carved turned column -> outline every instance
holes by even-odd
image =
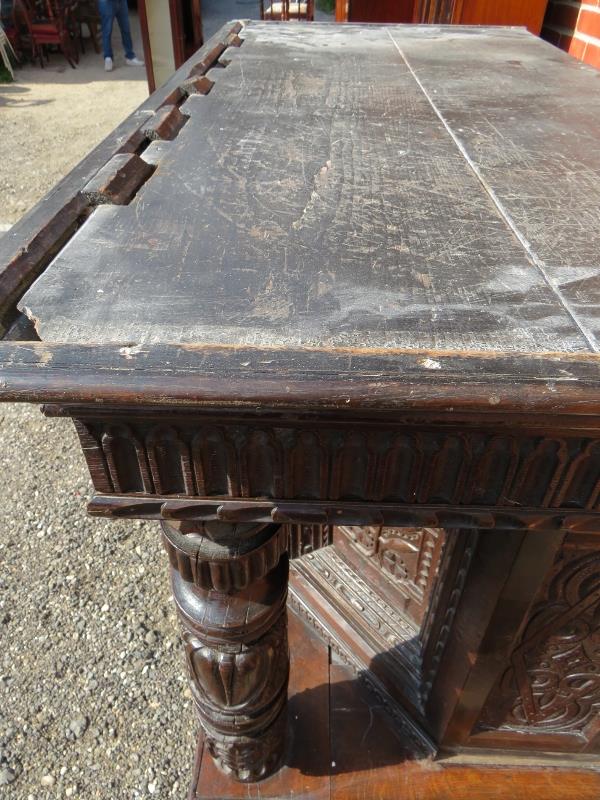
[[[285,527],[271,524],[233,524],[221,522],[162,522],[164,543],[170,558],[172,587],[183,630],[183,637],[192,690],[209,751],[222,770],[239,781],[248,782],[264,778],[278,768],[284,752],[289,664],[286,605],[288,574],[287,538]]]

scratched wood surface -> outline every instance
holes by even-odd
[[[597,351],[599,335],[600,282],[598,278],[600,229],[600,71],[583,65],[540,40],[516,31],[476,32],[464,29],[449,33],[406,29],[393,36],[405,60],[450,130],[459,148],[463,148],[480,180],[485,183],[534,262]],[[433,45],[443,39],[442,59]]]
[[[156,169],[129,204],[98,206],[21,301],[43,341],[137,345],[182,343],[294,348],[426,348],[459,351],[584,353],[596,350],[599,280],[600,148],[592,139],[600,124],[599,77],[522,31],[448,28],[295,26],[248,23],[241,33],[242,47],[227,49],[226,67],[210,70],[211,93],[190,96],[180,110],[188,119],[171,141],[151,156]]]

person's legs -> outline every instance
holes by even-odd
[[[126,59],[134,59],[135,57],[130,29],[127,0],[115,0],[115,15],[118,22],[121,33],[122,41],[125,52]]]
[[[101,20],[103,51],[104,58],[112,58],[113,54],[111,40],[113,24],[113,20],[115,15],[112,0],[98,0],[98,8]]]

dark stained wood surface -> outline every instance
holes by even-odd
[[[540,271],[574,317],[594,348],[598,350],[600,288],[599,271],[600,203],[600,72],[577,62],[538,38],[503,29],[493,35],[460,29],[448,34],[433,29],[406,29],[394,37],[404,57],[459,146],[467,154],[480,180],[489,190]]]
[[[41,338],[48,341],[144,343],[171,342],[288,347],[418,348],[527,352],[582,352],[596,348],[592,323],[598,282],[592,235],[567,240],[577,216],[579,229],[600,207],[600,150],[588,147],[592,120],[600,122],[596,77],[519,31],[354,27],[337,30],[319,25],[303,28],[250,23],[243,29],[243,46],[227,50],[228,67],[209,72],[215,84],[208,96],[191,96],[179,110],[190,117],[130,206],[99,206],[20,303],[35,321]],[[573,171],[572,154],[585,145],[585,193],[566,196],[555,163]],[[478,119],[492,113],[482,153],[475,149]],[[544,170],[512,168],[514,159],[528,158],[547,159]],[[590,96],[582,121],[561,107]],[[558,74],[538,103],[541,72],[547,67]],[[585,303],[578,303],[572,285],[587,275]],[[475,133],[460,141],[467,116]],[[558,231],[550,223],[561,215],[567,220]]]
[[[416,758],[410,742],[399,733],[381,703],[360,684],[353,669],[340,662],[327,646],[294,612],[290,611],[290,641],[292,660],[290,687],[290,713],[295,732],[284,768],[276,775],[256,785],[235,785],[218,771],[199,743],[194,778],[190,800],[220,800],[238,798],[290,799],[295,798],[327,798],[331,800],[383,800],[447,800],[454,797],[466,800],[596,800],[600,792],[600,778],[596,772],[588,769],[545,767],[539,763],[522,761],[520,768],[514,760],[486,757],[487,764],[473,755],[465,756],[466,765],[447,760]]]
[[[166,84],[153,94],[94,149],[62,180],[6,233],[0,237],[0,336],[4,335],[14,318],[16,303],[36,277],[46,268],[54,256],[74,232],[91,206],[82,191],[88,181],[93,180],[114,155],[125,153],[133,153],[145,147],[144,136],[140,129],[159,107],[173,94],[182,95],[180,88],[188,79],[190,65],[184,65]],[[224,50],[231,32],[239,30],[240,25],[226,25],[205,43],[192,60],[197,70],[202,63],[207,70]]]
[[[556,66],[555,101],[562,108],[564,92],[584,98],[595,89],[594,77],[519,32],[250,25],[237,37],[235,30],[188,64],[151,114],[128,134],[129,149],[70,191],[51,244],[16,273],[21,289],[59,247],[63,249],[20,303],[42,341],[0,345],[0,398],[54,402],[51,413],[74,416],[96,489],[92,514],[161,519],[205,741],[195,774],[206,797],[233,796],[229,785],[205,759],[208,752],[242,781],[272,773],[283,749],[287,653],[284,608],[288,556],[275,565],[287,540],[289,524],[400,525],[451,528],[449,557],[423,629],[424,657],[408,701],[447,748],[517,746],[542,719],[535,664],[536,615],[552,603],[556,577],[570,618],[593,613],[587,577],[597,575],[598,481],[599,375],[594,325],[596,256],[583,236],[572,250],[565,232],[545,229],[547,205],[567,204],[568,171],[559,165],[563,133],[584,146],[583,119],[554,116],[547,96],[533,132],[527,125],[544,59]],[[368,675],[383,708],[360,696],[346,668],[324,659],[296,626],[292,725],[306,761],[290,752],[286,771],[272,778],[275,796],[384,797],[597,797],[598,775],[499,769],[488,752],[484,768],[433,762],[387,731],[383,710],[394,711]],[[575,737],[539,735],[535,754],[597,747],[592,693],[566,722],[580,727]],[[570,225],[590,225],[587,206],[600,206],[595,182],[585,198],[568,196]],[[506,74],[529,59],[538,65],[528,79],[511,78],[497,95],[490,74]],[[499,675],[515,652],[520,660],[518,693]],[[476,43],[467,86],[454,48]],[[580,537],[578,552],[552,562],[559,543]],[[481,143],[473,119],[486,131],[486,108],[494,110],[491,141]],[[599,171],[596,148],[582,159],[586,179]],[[543,145],[557,164],[556,183],[537,150]],[[555,673],[570,682],[579,667],[562,664]],[[424,741],[406,721],[402,729],[414,745]],[[335,649],[340,639],[312,621]],[[592,286],[572,287],[589,268]],[[569,702],[561,688],[551,712]],[[362,577],[355,592],[373,598]],[[590,628],[581,647],[591,649],[594,632]],[[525,731],[518,704],[528,702]],[[265,796],[266,782],[247,789]],[[534,179],[518,159],[533,163]]]
[[[378,410],[431,408],[457,412],[458,408],[491,412],[534,411],[597,415],[600,380],[597,355],[584,353],[543,355],[382,350],[361,353],[349,348],[329,352],[323,349],[264,349],[179,345],[75,345],[28,341],[0,343],[0,399],[21,402],[144,404],[149,405],[211,405],[255,408],[257,404],[272,408],[313,409],[335,408],[350,413],[359,408]],[[590,423],[597,428],[596,418]]]
[[[197,756],[196,774],[189,800],[212,800],[220,797],[249,799],[294,797],[329,800],[330,796],[329,685],[329,648],[291,611],[289,619],[291,682],[289,692],[288,720],[289,744],[282,769],[271,777],[254,785],[236,783],[225,777],[210,757],[203,757],[202,748],[203,738],[201,734]]]

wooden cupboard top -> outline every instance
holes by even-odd
[[[159,109],[146,139],[159,139],[118,164],[120,182],[108,203],[103,174],[85,190],[96,206],[19,303],[53,353],[79,347],[77,361],[86,364],[84,352],[130,353],[123,366],[142,351],[199,353],[227,352],[226,361],[243,377],[248,363],[269,363],[264,354],[275,353],[280,372],[310,373],[325,395],[336,364],[352,358],[357,379],[363,363],[401,384],[407,359],[433,377],[451,361],[465,365],[464,376],[488,374],[510,394],[510,386],[536,379],[532,363],[551,365],[552,380],[597,382],[600,245],[600,152],[595,131],[600,129],[600,74],[519,29],[403,26],[278,25],[248,22],[241,32],[242,46],[227,48],[200,88]],[[505,360],[514,379],[498,377],[494,362]],[[546,366],[535,390],[550,392]],[[182,69],[194,77],[194,58]],[[398,403],[408,396],[399,388]]]

